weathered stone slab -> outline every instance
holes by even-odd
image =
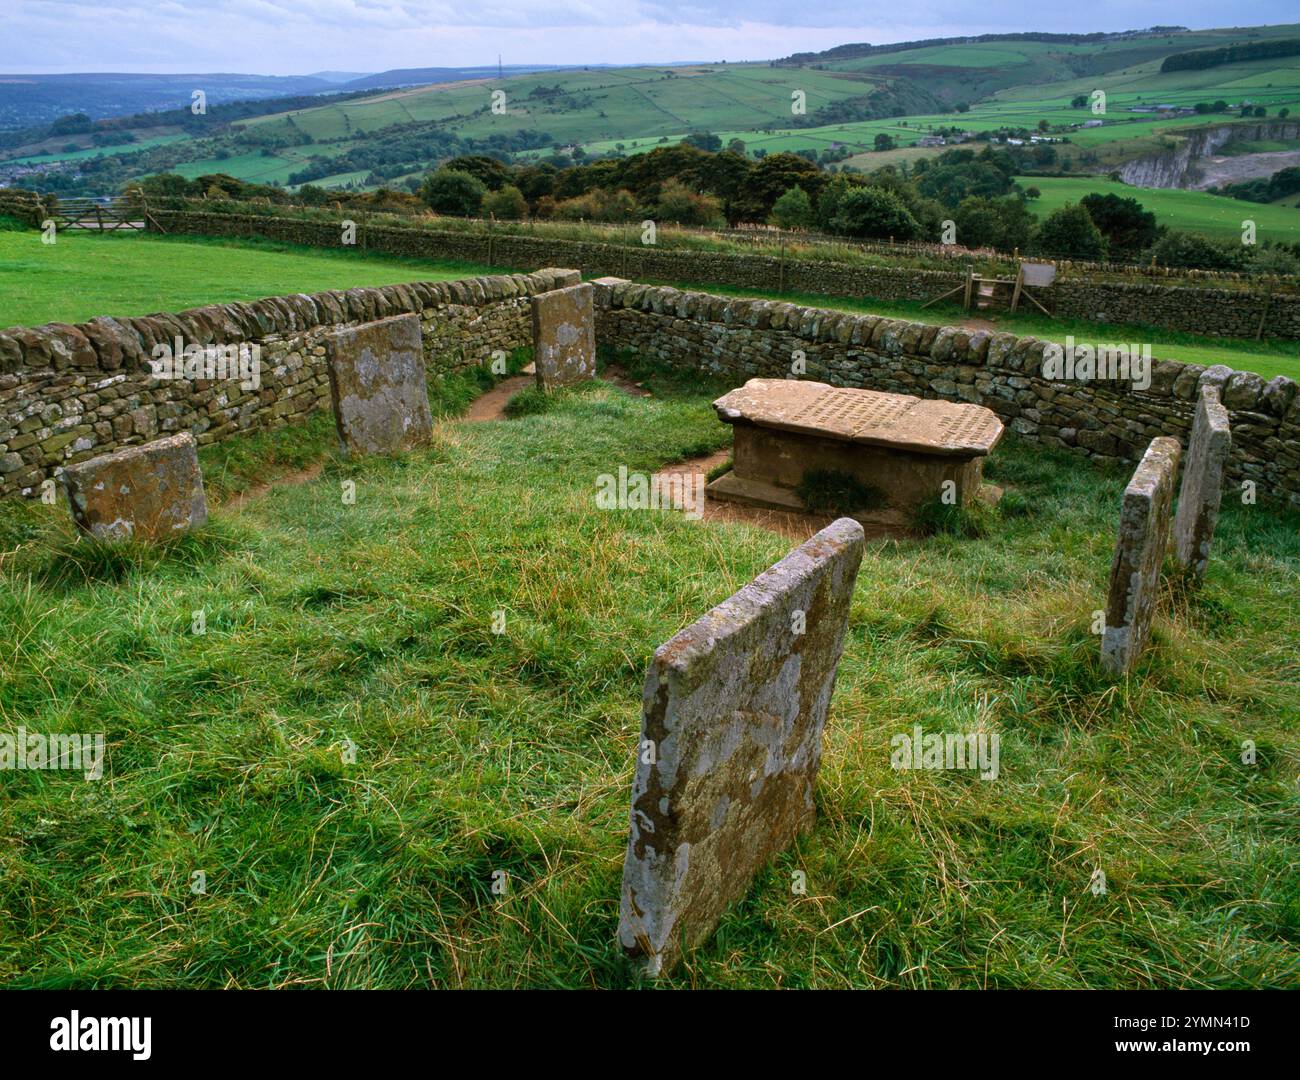
[[[710,497],[771,508],[801,511],[807,509],[798,490],[811,472],[839,473],[853,478],[877,494],[877,506],[852,509],[858,521],[907,528],[920,505],[942,497],[956,505],[967,505],[981,494],[983,459],[1003,435],[1003,424],[991,410],[971,404],[921,399],[913,396],[831,386],[818,382],[775,379],[753,379],[713,402],[720,420],[734,425],[733,469],[711,482],[706,489]]]
[[[540,269],[535,273],[551,275],[555,288],[558,289],[573,286],[581,283],[581,271],[577,269],[550,267]]]
[[[1178,439],[1160,436],[1151,442],[1123,495],[1118,540],[1112,565],[1101,651],[1103,666],[1120,675],[1131,670],[1146,644],[1157,595],[1160,569],[1168,545],[1172,497],[1181,451]]]
[[[1173,528],[1175,560],[1197,582],[1204,577],[1222,497],[1224,467],[1231,448],[1231,433],[1228,410],[1221,404],[1218,389],[1207,385],[1202,388],[1193,422]]]
[[[425,372],[420,317],[414,314],[404,314],[337,331],[326,339],[329,378],[337,428],[344,448],[350,454],[394,454],[425,444],[431,437],[432,423]]]
[[[716,608],[657,649],[648,672],[643,701],[642,740],[632,798],[631,829],[623,876],[619,936],[624,949],[643,958],[650,974],[667,973],[686,950],[708,939],[726,908],[745,894],[756,871],[811,825],[814,816],[813,787],[820,762],[823,732],[845,634],[850,602],[863,551],[864,529],[854,520],[841,517]]]
[[[1003,435],[1003,426],[993,411],[978,405],[834,386],[818,382],[780,379],[753,379],[713,402],[721,420],[731,423],[742,421],[760,426],[868,445],[884,446],[932,454],[965,457],[988,454]]]
[[[84,532],[98,539],[154,542],[168,539],[207,523],[207,510],[195,440],[188,431],[143,445],[131,447],[68,466],[61,475],[75,523]]]
[[[593,286],[585,283],[535,295],[531,300],[537,385],[544,390],[575,384],[596,377]]]

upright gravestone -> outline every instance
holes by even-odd
[[[1118,540],[1112,565],[1101,651],[1103,666],[1120,675],[1130,670],[1145,646],[1155,605],[1161,565],[1168,545],[1172,497],[1181,451],[1180,441],[1169,436],[1153,439],[1123,494]]]
[[[1195,581],[1200,581],[1205,573],[1221,501],[1224,469],[1231,446],[1231,434],[1228,411],[1221,403],[1217,386],[1205,385],[1201,391],[1192,427],[1173,528],[1175,561]]]
[[[207,508],[194,438],[188,431],[145,444],[102,455],[67,467],[61,475],[75,523],[84,532],[101,540],[137,540],[156,543],[207,523]]]
[[[589,282],[538,294],[532,297],[533,338],[537,385],[543,390],[565,386],[594,378],[596,373],[593,297],[593,287]]]
[[[622,882],[619,940],[629,953],[643,958],[649,974],[669,972],[682,953],[709,937],[728,905],[744,896],[756,871],[811,825],[814,815],[813,789],[821,755],[822,735],[843,644],[853,589],[863,553],[864,531],[856,521],[841,517],[730,598],[656,650],[647,677],[643,701],[642,734],[632,798],[631,829]]]
[[[429,442],[432,427],[425,372],[420,318],[414,314],[405,314],[337,331],[326,340],[329,377],[337,428],[344,448],[350,454],[395,454]]]

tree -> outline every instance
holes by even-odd
[[[1037,238],[1037,245],[1043,254],[1098,261],[1105,260],[1107,242],[1085,208],[1078,204],[1066,204],[1049,215],[1040,228]]]
[[[836,201],[834,212],[826,222],[831,232],[849,237],[905,240],[914,239],[920,232],[918,224],[897,194],[879,187],[854,187],[844,192]]]
[[[510,168],[500,161],[486,155],[468,155],[454,158],[443,163],[443,168],[470,174],[478,179],[490,191],[497,191],[510,180]]]
[[[991,247],[1006,251],[1024,247],[1028,244],[1034,225],[1033,218],[1019,198],[1012,197],[997,199],[981,197],[969,197],[962,202],[954,213],[958,243],[966,247]]]
[[[722,150],[722,142],[720,137],[706,131],[698,131],[689,134],[683,138],[682,142],[689,146],[693,146],[701,150],[714,152]]]
[[[1236,270],[1241,269],[1247,257],[1241,244],[1217,242],[1201,234],[1174,230],[1167,233],[1152,247],[1152,254],[1159,265],[1172,267],[1220,270]]]
[[[1122,197],[1112,193],[1106,194],[1092,193],[1082,199],[1081,204],[1107,241],[1109,254],[1113,258],[1132,257],[1148,248],[1157,240],[1161,233],[1154,213],[1147,210],[1134,198]]]
[[[777,198],[792,187],[800,186],[816,201],[828,178],[815,164],[787,152],[765,154],[752,169],[742,187],[737,190],[730,203],[730,216],[732,220],[760,223],[766,221]]]
[[[1025,189],[1025,197],[1028,199],[1037,199],[1041,197],[1041,190],[1037,187],[1031,185]]]
[[[887,151],[895,148],[895,142],[892,136],[884,132],[879,132],[874,139],[874,148],[878,151]]]
[[[733,153],[743,156],[746,154],[746,143],[739,138],[732,138],[727,144],[727,150]]]
[[[497,191],[489,191],[482,201],[482,212],[502,220],[518,220],[526,217],[528,210],[528,203],[520,189],[512,184],[506,184]]]
[[[956,112],[961,113],[967,113],[970,107],[968,103],[964,102],[958,102],[955,107]]]
[[[655,209],[656,219],[682,224],[702,226],[719,225],[724,222],[720,201],[711,196],[692,191],[677,179],[670,179],[661,186]]]
[[[1072,108],[1084,108],[1088,107],[1089,103],[1088,95],[1084,94],[1078,94],[1072,98],[1070,103]]]
[[[425,176],[419,192],[421,198],[434,212],[457,216],[472,216],[478,213],[487,190],[485,185],[472,174],[443,167]]]
[[[796,186],[787,191],[777,199],[773,206],[771,218],[772,223],[784,229],[809,229],[815,224],[815,215],[811,200],[802,187]]]

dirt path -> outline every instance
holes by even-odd
[[[239,510],[252,501],[262,497],[274,488],[304,484],[316,479],[323,472],[324,462],[318,461],[301,470],[283,474],[267,482],[259,482],[240,492],[233,494],[227,499],[216,504],[223,509]]]
[[[529,375],[520,375],[507,377],[472,403],[461,419],[469,421],[484,421],[503,419],[504,409],[511,397],[528,386],[533,384],[535,380]]]
[[[516,393],[535,383],[534,367],[531,363],[519,375],[507,377],[472,403],[461,419],[478,422],[503,419],[505,406]],[[599,376],[602,380],[617,386],[632,396],[651,396],[651,392],[628,378],[621,368],[610,366]]]

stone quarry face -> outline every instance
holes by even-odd
[[[733,469],[708,485],[709,496],[771,508],[805,510],[798,490],[807,472],[828,471],[849,475],[882,495],[884,506],[856,514],[861,521],[906,526],[920,505],[951,491],[954,504],[965,505],[980,493],[983,459],[1002,437],[1003,425],[994,413],[981,406],[848,388],[801,380],[753,379],[713,403],[720,419],[734,426]]]
[[[1224,468],[1231,448],[1231,432],[1228,412],[1221,403],[1218,388],[1207,385],[1202,388],[1194,418],[1173,529],[1175,558],[1180,567],[1196,581],[1202,579],[1205,573],[1222,497]]]
[[[595,350],[595,327],[592,284],[584,283],[536,295],[531,300],[537,386],[544,390],[570,385],[594,378],[596,373]]]
[[[91,459],[67,467],[62,476],[75,523],[84,532],[100,540],[164,541],[206,524],[207,511],[195,440],[186,432]]]
[[[847,625],[848,612],[864,546],[862,526],[842,517],[655,651],[645,685],[641,742],[633,791],[630,838],[624,868],[618,937],[626,951],[643,959],[649,974],[667,973],[686,950],[710,936],[726,908],[745,894],[756,871],[811,825],[814,815],[813,788],[820,761],[823,731]]]
[[[1102,642],[1102,666],[1120,675],[1132,669],[1144,647],[1148,636],[1158,590],[1160,570],[1168,544],[1172,497],[1182,447],[1175,437],[1154,438],[1123,494],[1118,540],[1112,566]]]
[[[406,314],[338,331],[326,339],[329,376],[337,428],[344,448],[350,455],[395,454],[429,443],[432,426],[424,364],[421,323],[418,315]]]

